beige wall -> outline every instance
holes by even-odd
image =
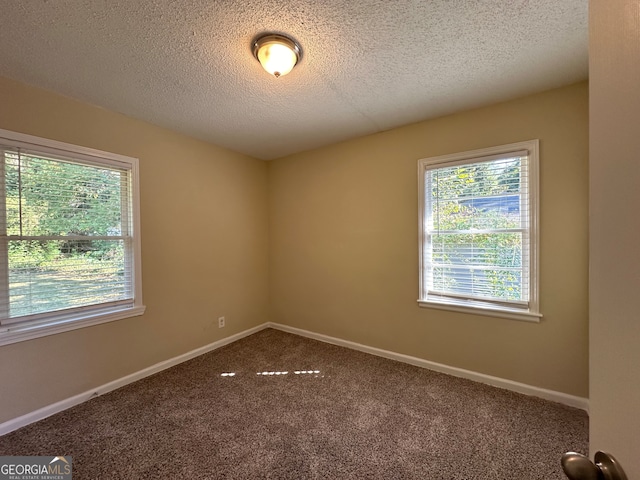
[[[529,97],[413,125],[269,162],[270,268],[270,320],[364,344],[565,393],[586,397],[588,390],[588,86],[586,82]],[[542,322],[533,323],[442,311],[418,307],[417,159],[515,142],[540,138],[541,154],[541,289]]]
[[[640,315],[635,301],[640,291],[640,159],[640,97],[638,89],[640,82],[640,3],[636,0],[615,1],[591,0],[590,5],[590,173],[591,222],[590,227],[590,412],[590,447],[592,455],[599,449],[613,454],[622,465],[629,479],[640,479],[640,457],[637,452],[640,441]]]
[[[142,250],[144,303],[147,307],[146,315],[38,339],[0,347],[0,422],[4,421],[90,389],[198,347],[265,322],[267,318],[267,164],[124,116],[0,78],[0,128],[16,131],[139,158],[141,176]],[[227,327],[218,330],[216,318],[226,315]]]
[[[587,396],[587,83],[580,84],[514,101],[425,122],[266,163],[108,111],[8,80],[0,78],[0,128],[21,132],[140,158],[144,303],[148,312],[143,316],[0,347],[0,423],[90,389],[211,342],[270,320],[458,367],[581,396]],[[541,139],[541,308],[545,317],[540,324],[439,311],[417,307],[417,159],[426,157],[531,139]],[[226,315],[227,327],[221,331],[213,323],[219,315]]]

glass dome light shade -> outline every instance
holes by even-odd
[[[254,44],[254,55],[258,60],[266,71],[277,78],[287,74],[291,71],[300,59],[300,48],[292,39],[278,35],[270,35],[259,38]]]

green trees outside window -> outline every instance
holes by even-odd
[[[18,151],[3,151],[4,227],[5,239],[3,264],[7,271],[3,279],[5,284],[4,298],[0,298],[5,317],[13,318],[118,301],[131,298],[131,283],[126,274],[129,261],[126,252],[130,213],[129,208],[129,171],[100,167],[22,153]]]
[[[528,206],[526,202],[526,169],[521,158],[517,157],[430,169],[426,172],[427,222],[431,274],[429,291],[439,294],[493,300],[528,301],[528,279],[525,268],[527,249],[522,247],[528,243]]]

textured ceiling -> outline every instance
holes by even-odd
[[[261,159],[270,159],[394,127],[576,82],[587,78],[587,0],[310,0],[3,0],[0,15],[0,74],[188,134]],[[289,75],[276,79],[265,73],[251,54],[250,41],[261,32],[287,33],[302,45],[303,59]]]

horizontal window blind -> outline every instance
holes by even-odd
[[[434,164],[425,169],[425,239],[424,260],[426,297],[444,300],[478,302],[528,309],[530,286],[530,228],[529,167],[527,150],[523,150],[445,165]]]
[[[134,288],[133,269],[131,182],[131,170],[121,167],[83,163],[10,146],[0,148],[1,161],[0,210],[0,261],[1,265],[0,286],[0,323],[5,325],[91,309],[104,309],[114,306],[133,305]]]

